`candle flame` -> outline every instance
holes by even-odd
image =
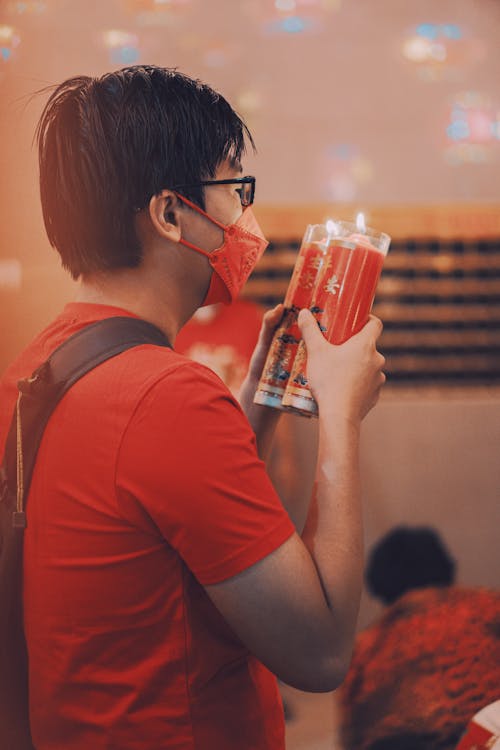
[[[366,233],[366,227],[364,214],[360,211],[357,215],[356,220],[356,226],[358,231],[362,233]]]
[[[333,235],[337,235],[338,233],[338,228],[337,223],[330,219],[329,218],[326,222],[326,227],[328,234],[329,237]]]

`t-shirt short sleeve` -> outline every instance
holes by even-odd
[[[163,537],[178,553],[202,585],[213,584],[234,576],[272,552],[291,536],[295,529],[269,479],[263,463],[257,455],[255,436],[239,405],[219,378],[206,367],[187,361],[164,375],[141,398],[123,436],[117,464],[116,484],[119,503],[128,508],[135,503],[146,512]]]

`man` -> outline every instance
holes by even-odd
[[[266,351],[282,310],[269,312],[238,404],[214,373],[167,348],[145,345],[131,349],[95,368],[72,387],[52,415],[41,444],[29,494],[24,560],[24,612],[29,661],[31,727],[36,750],[166,749],[284,748],[283,717],[274,675],[303,690],[320,691],[335,689],[348,670],[363,574],[358,465],[359,422],[378,399],[384,359],[374,348],[382,325],[375,319],[341,348],[328,345],[309,313],[302,313],[301,326],[308,347],[310,380],[320,407],[320,441],[316,498],[302,537],[295,531],[266,474],[263,464],[279,414],[251,403]],[[79,77],[65,82],[51,95],[38,127],[42,208],[48,236],[72,276],[80,279],[80,294],[13,364],[2,382],[1,447],[15,403],[15,382],[45,359],[67,337],[88,324],[113,315],[135,315],[160,327],[173,346],[177,332],[201,305],[234,299],[266,244],[251,213],[254,179],[240,177],[246,127],[225,100],[211,89],[172,70],[140,65],[96,78]]]

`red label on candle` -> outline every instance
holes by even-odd
[[[302,245],[294,269],[285,298],[285,307],[290,307],[294,306],[300,309],[310,306],[313,293],[318,275],[321,270],[326,248],[325,243],[311,243]]]
[[[258,403],[281,402],[281,398],[284,393],[291,372],[301,335],[297,320],[300,309],[310,307],[315,287],[316,281],[321,270],[326,248],[326,243],[304,243],[301,248],[294,269],[285,298],[285,311],[281,322],[274,335],[255,397]]]
[[[367,243],[354,244],[354,237],[346,240],[337,240],[329,246],[327,257],[324,262],[312,300],[311,311],[314,315],[322,332],[331,343],[341,344],[360,330],[366,322],[373,303],[377,284],[385,256]],[[313,401],[309,388],[306,373],[307,360],[305,347],[302,343],[290,374],[289,383],[283,401],[283,405],[299,407],[297,396],[302,404],[309,399]],[[310,407],[306,405],[306,410],[316,413],[314,402]]]

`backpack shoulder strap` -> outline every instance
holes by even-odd
[[[132,317],[118,316],[99,321],[84,328],[66,340],[29,377],[18,382],[19,395],[9,429],[1,472],[1,499],[12,507],[14,526],[23,528],[25,524],[24,504],[27,497],[38,449],[46,424],[58,402],[75,382],[96,366],[130,348],[143,344],[171,347],[169,341],[160,329],[144,320]],[[19,459],[21,453],[21,467]]]
[[[29,725],[27,652],[23,629],[22,570],[25,517],[24,504],[27,497],[40,441],[49,418],[58,402],[70,387],[91,369],[128,348],[142,344],[169,346],[169,342],[159,329],[143,320],[130,317],[115,317],[100,321],[81,330],[69,338],[28,378],[18,382],[19,394],[8,434],[0,476],[0,745],[2,749],[34,750]]]
[[[101,320],[82,329],[61,344],[38,370],[43,369],[42,380],[56,388],[61,397],[76,381],[89,371],[106,360],[113,357],[127,349],[142,344],[152,344],[160,346],[170,347],[170,343],[163,332],[151,323],[137,318],[119,316]],[[19,382],[20,391],[31,391],[31,380]]]

